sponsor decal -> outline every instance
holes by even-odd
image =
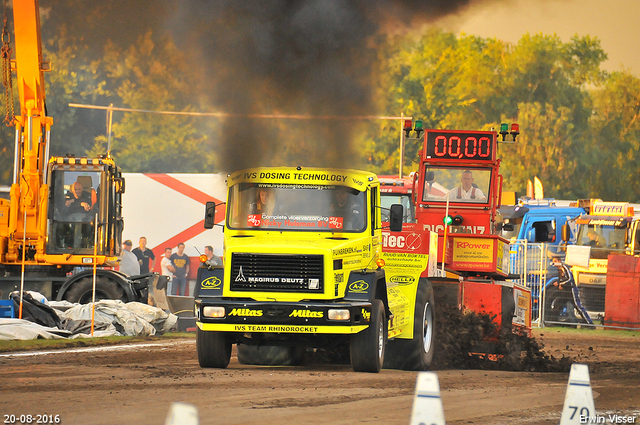
[[[342,229],[343,227],[343,217],[329,217],[329,219],[328,228],[337,229]]]
[[[234,325],[234,331],[243,332],[277,332],[300,333],[314,333],[318,332],[319,327],[313,326],[296,326],[274,325]]]
[[[359,251],[354,247],[345,247],[347,248],[334,249],[333,252],[333,256],[339,256],[356,253]]]
[[[422,244],[422,235],[415,233],[411,233],[407,235],[395,235],[385,232],[382,236],[382,243],[384,248],[393,248],[406,249],[412,251],[418,250]]]
[[[204,289],[216,289],[220,287],[222,282],[219,278],[215,276],[211,276],[201,282],[201,288]]]
[[[229,316],[250,317],[259,317],[263,315],[263,311],[261,310],[255,310],[244,308],[235,308],[227,315]]]
[[[312,290],[317,289],[319,289],[319,279],[315,278],[311,278],[309,279],[308,288]],[[304,279],[298,279],[302,281]],[[302,283],[301,281],[300,283]]]
[[[362,309],[361,312],[363,319],[367,321],[370,321],[371,313],[364,309]]]
[[[415,279],[413,277],[409,276],[393,276],[388,280],[393,283],[397,283],[400,285],[408,285],[413,283]]]
[[[628,208],[628,203],[612,202],[604,202],[602,203],[595,203],[592,207],[592,214],[595,215],[623,216],[625,216]]]
[[[483,249],[489,249],[491,248],[491,244],[487,243],[475,243],[463,241],[457,241],[456,244],[456,248],[460,248]]]
[[[489,263],[490,265],[482,268],[489,268],[491,264],[493,264],[493,244],[491,241],[471,239],[472,238],[455,238],[453,246],[453,261],[457,263],[465,262],[480,263]]]
[[[247,226],[252,227],[259,227],[261,224],[261,216],[256,214],[250,214],[252,215],[248,215],[247,222]]]
[[[349,290],[350,292],[359,293],[365,293],[369,288],[369,284],[363,280],[358,280],[349,284]]]
[[[321,311],[298,310],[297,310],[293,310],[289,317],[312,318],[322,318],[323,316],[323,312]]]
[[[520,294],[518,294],[517,304],[519,308],[524,308],[524,309],[528,308],[528,299]]]
[[[239,271],[239,272],[235,279],[236,282],[245,282],[247,281],[243,273],[243,270],[241,265]]]
[[[474,226],[468,225],[470,226],[460,226],[463,228],[469,233],[476,234],[483,234],[487,232],[485,232],[486,226]],[[436,232],[436,233],[444,231],[444,225],[439,225],[425,224],[423,226],[424,230],[428,230],[432,232]]]

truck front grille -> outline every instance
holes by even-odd
[[[581,301],[586,310],[593,312],[605,312],[605,286],[595,285],[579,285],[578,288],[579,288]]]
[[[324,291],[323,284],[323,255],[283,255],[232,253],[230,289],[234,291],[288,292],[322,293]]]

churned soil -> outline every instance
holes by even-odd
[[[35,424],[38,415],[58,416],[61,424],[163,424],[173,402],[189,403],[197,407],[200,424],[296,424],[300,423],[339,424],[367,423],[384,424],[409,424],[417,373],[386,369],[377,374],[354,373],[348,364],[325,364],[315,361],[299,367],[264,367],[239,364],[234,352],[228,369],[201,369],[198,364],[194,337],[156,339],[114,346],[8,353],[0,353],[0,412],[4,421],[13,414],[19,424],[21,415],[31,415]],[[599,331],[569,331],[556,328],[547,328],[534,331],[533,347],[526,348],[538,361],[487,367],[476,364],[434,364],[440,385],[447,424],[558,424],[568,381],[567,365],[575,362],[588,364],[597,413],[613,413],[640,418],[640,336]]]

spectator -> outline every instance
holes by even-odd
[[[136,257],[131,251],[132,247],[132,243],[131,240],[126,240],[123,244],[122,251],[120,257],[119,270],[124,273],[128,276],[134,276],[140,274],[140,267]]]
[[[187,276],[189,272],[189,257],[184,253],[185,245],[184,243],[178,243],[178,252],[172,254],[170,258],[174,268],[172,284],[175,288],[175,295],[186,295]]]
[[[161,272],[162,276],[166,276],[168,277],[166,294],[170,294],[173,293],[173,288],[171,283],[173,275],[175,269],[170,258],[172,255],[172,248],[166,246],[165,251],[160,263],[161,267]]]
[[[155,263],[155,256],[152,250],[146,249],[147,241],[146,237],[142,236],[139,240],[139,247],[132,250],[132,253],[136,255],[138,262],[140,265],[140,274],[148,273],[154,269]]]
[[[453,188],[449,193],[449,199],[458,199],[475,201],[479,201],[486,200],[486,197],[480,188],[473,184],[474,180],[472,172],[468,170],[464,170],[461,175],[461,186]]]
[[[214,254],[212,246],[205,246],[205,248],[204,252],[207,257],[209,265],[214,266],[221,266],[224,264],[223,263],[222,259]]]
[[[562,291],[568,291],[571,297],[571,299],[576,309],[588,325],[589,324],[593,324],[593,322],[581,301],[579,290],[576,284],[571,271],[567,265],[562,262],[560,258],[556,255],[549,254],[552,260],[552,265],[558,268],[559,272],[559,279],[552,284]],[[558,308],[558,306],[552,305],[551,309]]]

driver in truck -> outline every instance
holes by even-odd
[[[92,205],[91,197],[84,189],[80,182],[76,182],[71,186],[71,190],[67,194],[65,202],[67,216],[79,212],[89,212],[92,208],[91,203]]]
[[[332,216],[339,217],[343,219],[343,228],[346,230],[358,230],[362,228],[364,224],[364,217],[360,205],[354,200],[350,199],[348,187],[343,186],[336,186],[334,193],[334,200],[331,205],[331,212]]]
[[[461,175],[461,186],[453,188],[449,193],[449,199],[457,199],[475,201],[486,201],[486,197],[480,188],[473,184],[474,182],[473,173],[469,170],[464,170]]]

